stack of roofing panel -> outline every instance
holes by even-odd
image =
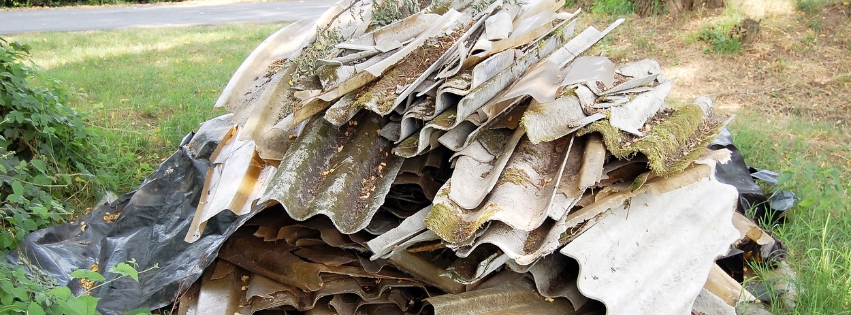
[[[318,20],[293,23],[268,38],[240,67],[216,105],[233,113],[206,123],[199,131],[229,129],[212,156],[203,195],[186,242],[198,240],[208,219],[224,210],[253,217],[223,246],[216,264],[208,269],[198,289],[181,300],[184,314],[247,314],[259,311],[282,314],[485,314],[510,312],[542,314],[689,314],[697,298],[703,305],[716,303],[724,290],[702,291],[718,256],[725,255],[733,242],[744,237],[733,224],[737,190],[713,179],[715,163],[729,158],[729,151],[705,149],[725,122],[707,99],[672,107],[664,101],[673,84],[653,59],[618,65],[603,56],[584,56],[588,50],[624,21],[620,19],[601,31],[591,26],[577,32],[577,13],[561,12],[563,0],[435,2],[342,0]],[[382,27],[389,15],[396,21]]]

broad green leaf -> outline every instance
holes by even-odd
[[[0,305],[11,305],[14,300],[14,298],[12,294],[4,292],[0,292]]]
[[[23,199],[24,199],[21,195],[17,194],[11,194],[7,196],[6,201],[9,201],[15,203],[22,203]]]
[[[64,312],[68,315],[93,315],[100,314],[96,309],[97,304],[100,298],[96,298],[91,296],[84,295],[76,298],[72,298],[67,300],[65,304],[65,308]]]
[[[12,184],[12,188],[15,195],[23,195],[24,191],[24,188],[21,182],[17,181],[14,181]]]
[[[46,164],[42,161],[41,160],[33,159],[30,163],[37,169],[41,172],[44,173],[45,173],[46,168]]]
[[[47,292],[48,296],[51,296],[62,300],[71,298],[73,295],[71,291],[68,287],[64,286],[59,286],[54,288]]]
[[[42,174],[38,174],[33,178],[33,182],[38,185],[42,185],[42,186],[51,184],[52,180],[49,176]]]
[[[94,271],[83,269],[77,269],[71,273],[71,277],[85,279],[93,281],[103,281],[105,280],[104,276]]]
[[[30,209],[33,213],[41,217],[47,217],[48,215],[48,208],[40,204],[37,204],[32,206],[31,205]]]
[[[114,266],[110,267],[109,272],[116,273],[124,276],[128,276],[132,278],[138,282],[139,281],[138,276],[138,271],[127,263],[122,262]]]
[[[11,304],[11,301],[10,303],[11,305],[0,306],[0,313],[3,313],[11,311],[22,311],[26,309],[24,306],[19,303]]]
[[[806,197],[806,198],[799,202],[798,206],[805,208],[812,206],[815,202],[815,198],[814,198],[811,196]]]
[[[12,283],[7,281],[2,281],[4,282],[0,282],[0,289],[3,292],[11,293],[11,292],[14,288],[14,287]]]
[[[45,310],[37,303],[33,302],[31,303],[30,303],[27,309],[27,315],[46,315]]]
[[[13,238],[12,234],[11,234],[4,230],[0,230],[0,248],[8,248],[12,246],[14,238]]]
[[[789,172],[785,172],[778,178],[777,183],[777,185],[782,185],[788,181],[793,177],[793,174]]]
[[[17,287],[8,292],[10,293],[18,299],[22,301],[26,301],[26,302],[30,301],[30,298],[29,293],[26,289]]]
[[[33,220],[31,219],[27,219],[23,221],[23,224],[24,228],[25,228],[32,231],[38,229],[38,224]]]

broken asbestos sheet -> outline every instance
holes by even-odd
[[[699,179],[676,177],[658,182],[648,182],[647,187],[658,183],[661,188],[657,192],[655,187],[632,197],[600,214],[596,223],[561,249],[560,253],[577,260],[581,270],[577,279],[579,290],[587,297],[601,301],[612,314],[640,313],[679,314],[690,314],[692,304],[699,293],[716,258],[725,254],[731,245],[739,236],[732,223],[732,215],[736,206],[737,193],[733,187],[720,183],[710,176],[706,176]],[[695,167],[708,169],[707,175],[712,175],[710,166],[698,165]],[[641,283],[641,286],[628,286],[623,283]]]
[[[182,264],[144,274],[160,282],[142,281],[147,287],[104,287],[92,293],[115,300],[141,300],[156,308],[177,300],[178,314],[424,314],[689,314],[693,308],[727,310],[738,305],[775,292],[793,292],[781,283],[742,286],[748,263],[759,262],[782,267],[783,245],[747,217],[735,213],[739,196],[727,175],[740,173],[745,166],[724,165],[739,152],[727,142],[708,147],[730,120],[705,97],[688,104],[666,99],[677,83],[665,76],[656,60],[612,61],[596,44],[627,22],[621,18],[600,29],[577,20],[580,11],[564,12],[564,1],[460,1],[342,0],[317,20],[295,22],[270,37],[240,66],[216,104],[231,112],[204,123],[195,135],[135,193],[108,207],[125,211],[117,222],[137,222],[140,215],[168,223],[168,236],[159,225],[141,225],[134,235],[158,235],[152,259],[124,255],[138,252],[137,247],[97,261],[104,266],[133,258],[146,264]],[[19,258],[43,264],[51,275],[91,266],[91,261],[77,254],[65,265],[58,254],[41,245],[50,235],[33,233]],[[93,254],[108,249],[80,245],[74,225],[60,233],[70,242],[61,246]],[[120,314],[137,304],[102,303],[102,314]],[[125,234],[112,232],[84,238],[97,245]]]

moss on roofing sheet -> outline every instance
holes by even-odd
[[[711,116],[704,121],[704,113],[698,105],[689,104],[674,110],[668,117],[655,121],[651,121],[644,128],[652,128],[644,137],[637,137],[622,131],[614,127],[606,120],[597,121],[577,131],[576,135],[583,135],[595,132],[602,134],[606,147],[615,157],[620,159],[629,158],[640,152],[648,157],[650,169],[658,176],[667,177],[681,172],[696,159],[702,148],[706,147],[714,138],[722,124],[720,117]]]

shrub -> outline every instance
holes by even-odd
[[[56,286],[52,278],[27,273],[22,267],[5,263],[5,252],[18,246],[25,235],[37,229],[66,221],[72,214],[70,205],[67,200],[92,186],[100,186],[104,175],[96,176],[89,170],[95,170],[96,161],[104,159],[95,134],[84,127],[85,116],[63,104],[63,96],[57,82],[43,79],[29,60],[29,47],[16,42],[10,43],[0,37],[0,114],[4,117],[0,121],[0,211],[0,296],[0,314],[99,314],[95,309],[99,299],[87,295],[73,296],[68,287]],[[109,283],[124,276],[138,280],[135,261],[112,266],[108,271],[116,275],[110,281],[92,270],[78,270],[70,275],[76,278],[83,278],[87,281]],[[131,314],[150,314],[146,309],[133,310]]]
[[[708,54],[711,53],[734,54],[740,52],[743,43],[739,37],[730,35],[731,31],[737,24],[734,22],[728,22],[726,23],[721,23],[704,27],[698,32],[697,37],[698,40],[708,43],[710,47],[703,51]]]
[[[9,43],[0,37],[0,117],[0,172],[0,250],[16,247],[26,234],[36,229],[66,221],[72,212],[71,197],[92,192],[94,187],[102,187],[99,178],[91,170],[95,169],[95,157],[99,152],[95,135],[84,127],[85,117],[64,104],[58,82],[42,79],[29,61],[29,47],[16,42]],[[108,178],[102,174],[101,178]]]
[[[22,267],[10,265],[0,260],[0,315],[15,314],[41,315],[50,314],[100,315],[96,308],[100,299],[90,295],[91,289],[79,296],[74,296],[68,286],[58,286],[49,279],[33,279],[32,275],[28,275]],[[138,282],[139,275],[157,268],[157,265],[146,270],[139,271],[134,259],[110,267],[107,274],[113,274],[108,281],[103,274],[90,270],[76,270],[70,274],[74,278],[78,278],[89,283],[92,289],[101,286],[108,284],[122,278],[129,277]],[[123,313],[127,315],[148,315],[152,313],[145,308],[140,308]]]

